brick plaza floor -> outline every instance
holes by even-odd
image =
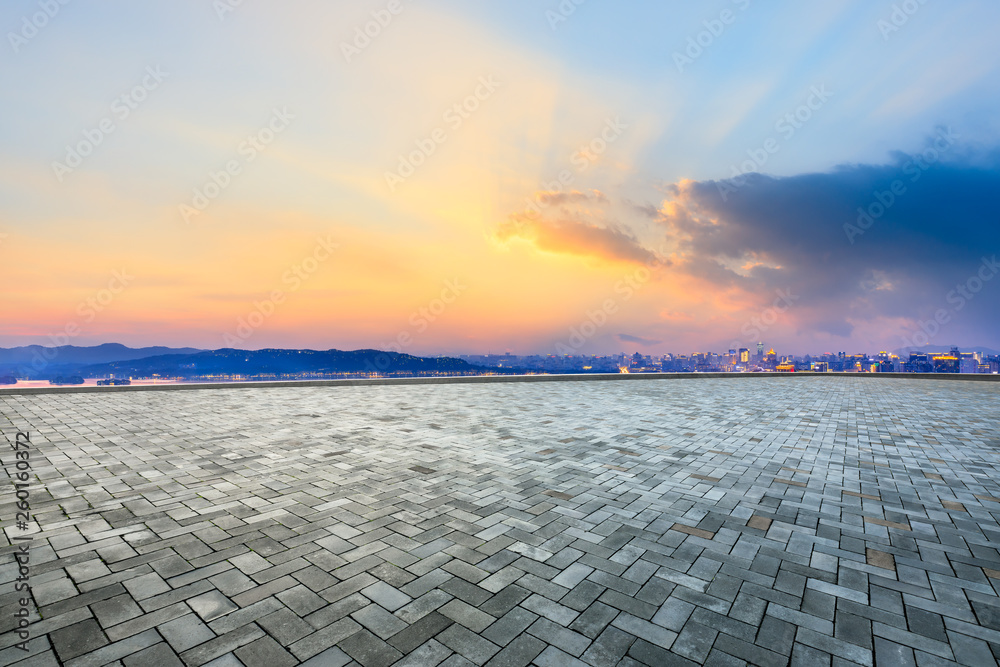
[[[0,576],[0,664],[41,665],[383,666],[742,665],[994,665],[1000,653],[1000,383],[807,377],[343,387],[309,387],[0,396],[0,431],[11,442],[17,429],[31,431],[33,526],[16,529],[13,484],[4,480],[0,509],[4,532]],[[9,539],[29,534],[33,610],[28,653],[16,648],[17,569]],[[3,467],[13,473],[12,451],[4,447]]]

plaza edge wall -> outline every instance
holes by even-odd
[[[243,389],[270,388],[445,384],[592,381],[632,381],[677,380],[768,378],[777,381],[792,381],[803,378],[843,377],[870,379],[934,380],[1000,382],[1000,375],[988,374],[910,373],[822,373],[801,372],[797,373],[634,373],[558,374],[397,378],[357,378],[322,380],[306,380],[164,384],[160,385],[16,387],[0,388],[0,397],[7,395],[28,395],[35,394],[193,390],[204,389]]]

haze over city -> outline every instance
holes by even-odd
[[[911,347],[1000,348],[996,252],[1000,247],[999,52],[994,45],[1000,7],[988,2],[714,2],[709,4],[564,2],[463,3],[456,0],[277,4],[222,0],[163,4],[7,2],[0,9],[6,40],[2,61],[0,256],[5,283],[0,346],[120,343],[133,346],[343,349],[391,349],[416,355],[534,354],[661,354],[753,348],[760,339],[782,354],[867,353]]]

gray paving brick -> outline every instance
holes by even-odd
[[[53,631],[50,636],[53,646],[60,660],[64,662],[76,657],[93,651],[109,643],[108,639],[95,619],[88,619]]]
[[[570,591],[567,595],[560,599],[559,603],[578,611],[582,611],[607,591],[604,587],[590,581],[584,580]]]
[[[612,627],[607,627],[589,646],[580,657],[586,663],[597,666],[617,664],[627,653],[636,638],[632,635]]]
[[[540,654],[535,658],[534,663],[540,667],[589,667],[586,663],[565,653],[553,646],[549,646]]]
[[[831,667],[832,656],[828,653],[804,644],[798,643],[794,643],[790,664],[791,667],[811,667],[816,666],[827,667]],[[898,664],[893,662],[881,663],[893,665]]]
[[[256,624],[277,640],[283,646],[288,646],[300,639],[312,633],[315,629],[297,614],[286,608],[281,608],[256,620]]]
[[[232,596],[255,587],[257,584],[244,573],[236,569],[230,569],[210,577],[209,582],[227,596]]]
[[[168,583],[170,587],[178,587],[187,585],[201,579],[210,578],[221,573],[235,569],[231,563],[227,561],[220,561],[207,566],[186,572],[171,578]]]
[[[545,642],[528,635],[521,635],[505,647],[486,663],[486,667],[524,667],[530,664],[546,647]]]
[[[800,628],[796,634],[796,641],[845,659],[869,667],[873,664],[872,652],[862,647],[825,635],[820,634],[806,628]]]
[[[68,661],[64,664],[70,667],[99,667],[105,665],[116,664],[121,665],[120,660],[137,652],[150,647],[160,642],[160,637],[155,630],[151,629],[139,634],[128,637],[117,642],[109,644]]]
[[[669,649],[678,634],[660,626],[622,612],[614,619],[612,625],[663,649]]]
[[[338,645],[341,641],[362,630],[361,625],[349,618],[344,618],[322,628],[311,634],[293,643],[289,648],[295,657],[303,661],[316,655],[332,646]]]
[[[750,625],[729,617],[698,607],[691,616],[691,621],[713,628],[733,637],[752,643],[759,632],[759,626]]]
[[[873,634],[894,641],[951,661],[955,657],[948,643],[929,638],[918,634],[902,630],[893,626],[875,622],[872,626]]]
[[[107,628],[142,615],[142,610],[130,595],[122,595],[92,604],[91,609],[103,628]]]
[[[78,593],[78,589],[68,577],[62,577],[58,579],[33,585],[32,589],[33,595],[38,606],[48,605],[75,597]]]
[[[36,639],[29,640],[28,652],[12,646],[0,651],[0,658],[3,664],[16,664],[20,667],[58,667],[59,663],[54,652],[51,648],[51,644],[43,637],[40,641]]]
[[[695,609],[695,605],[678,598],[668,598],[652,618],[652,622],[672,630],[679,632],[688,620]]]
[[[897,665],[901,667],[916,667],[917,663],[913,651],[910,647],[893,642],[879,637],[875,637],[874,642],[874,649],[875,659],[879,665]]]
[[[109,627],[106,631],[109,638],[114,641],[155,628],[162,624],[191,612],[190,608],[183,601],[144,615]]]
[[[327,601],[302,584],[277,593],[275,597],[297,614],[301,616],[307,615],[327,605]]]
[[[297,660],[277,643],[274,639],[268,636],[264,636],[236,649],[234,653],[246,667],[289,667],[299,664]]]
[[[766,616],[759,628],[755,644],[770,651],[787,656],[791,654],[797,627],[791,623],[778,619],[773,616]]]
[[[305,585],[311,590],[318,593],[338,583],[338,580],[327,572],[315,566],[309,566],[294,573],[293,577]],[[223,588],[216,583],[217,587],[226,592]]]
[[[386,639],[408,627],[406,623],[376,604],[371,604],[351,614],[352,618],[380,638]]]
[[[284,576],[277,579],[232,596],[231,602],[241,607],[248,606],[273,595],[276,595],[297,585],[297,581],[290,576]],[[326,595],[322,596],[329,601],[331,601]]]
[[[203,643],[183,653],[180,657],[187,666],[199,666],[234,651],[234,650],[263,636],[263,631],[254,624],[248,624],[214,639]]]
[[[196,596],[187,600],[188,605],[205,621],[211,621],[232,611],[238,608],[233,602],[219,591],[209,591],[209,592]]]
[[[317,629],[322,628],[343,618],[371,604],[370,601],[359,593],[355,593],[337,601],[305,617],[304,620]]]
[[[477,633],[481,633],[493,623],[496,619],[492,616],[459,600],[453,599],[439,608],[438,612],[445,616]]]
[[[514,584],[507,587],[479,606],[479,609],[495,617],[501,616],[519,604],[530,596],[530,592]]]
[[[167,644],[161,642],[150,647],[132,654],[122,659],[122,663],[127,667],[145,667],[149,665],[153,665],[167,667],[183,667],[183,663],[174,652]]]
[[[473,663],[479,665],[484,664],[500,650],[498,646],[473,632],[457,624],[453,624],[436,636],[437,640]]]
[[[563,627],[545,618],[539,618],[528,628],[527,632],[573,656],[579,656],[586,650],[591,643],[590,639],[578,633]]]
[[[453,560],[443,565],[442,569],[471,583],[479,583],[490,575],[479,568],[459,560]]]
[[[361,590],[361,594],[389,611],[395,611],[412,601],[412,598],[394,587],[382,581],[378,581]]]
[[[215,634],[224,634],[251,623],[280,609],[282,605],[274,598],[265,598],[265,599],[241,609],[236,610],[210,621],[208,625]]]
[[[483,637],[500,646],[505,646],[522,633],[538,619],[537,615],[520,607],[515,607],[495,622],[483,632]]]
[[[580,614],[572,609],[559,604],[540,595],[534,594],[519,604],[529,610],[561,625],[567,626],[575,620]]]
[[[746,642],[721,632],[717,637],[713,650],[718,650],[741,659],[753,665],[763,667],[776,667],[787,664],[788,660],[787,656],[770,651],[750,642]]]
[[[871,622],[866,618],[842,610],[838,610],[835,621],[835,634],[836,638],[858,645],[866,649],[872,650],[872,637]],[[942,622],[941,627],[942,634],[944,629]]]
[[[690,665],[695,664],[683,657],[641,639],[636,639],[629,648],[628,656],[621,661],[619,665],[634,667],[641,665],[649,666],[656,665]]]
[[[454,623],[452,620],[436,612],[432,612],[394,635],[388,640],[391,645],[404,653],[408,653],[428,640],[434,637]]]
[[[503,568],[478,582],[479,587],[491,592],[496,593],[502,590],[507,586],[516,582],[526,573],[522,570],[513,566]]]
[[[453,577],[439,586],[440,589],[469,604],[478,607],[491,598],[492,596],[489,592],[460,578]]]
[[[343,667],[353,662],[352,658],[338,647],[334,646],[300,663],[304,667]]]
[[[671,651],[701,664],[706,660],[718,634],[718,630],[700,624],[692,621],[684,626],[671,647]]]
[[[148,598],[139,601],[140,605],[145,611],[150,612],[163,608],[168,607],[206,592],[213,592],[214,590],[210,583],[205,580],[199,580],[187,586],[179,588]]]
[[[955,661],[964,665],[982,665],[989,666],[997,663],[987,642],[979,639],[953,632],[948,633],[950,647],[954,653]]]
[[[567,589],[572,589],[589,575],[594,572],[594,568],[576,562],[560,572],[557,576],[553,578],[552,582]]]
[[[365,667],[387,667],[398,661],[403,656],[400,652],[371,633],[366,630],[362,629],[339,643],[340,648]]]
[[[601,602],[634,616],[645,619],[651,619],[658,611],[658,606],[644,602],[631,596],[626,595],[614,590],[605,590],[598,598]],[[696,593],[693,590],[689,593]]]
[[[412,623],[418,620],[427,614],[439,608],[446,603],[453,599],[451,595],[439,590],[432,590],[395,611],[395,613],[399,618],[408,623]]]
[[[592,639],[596,638],[614,619],[620,612],[616,609],[600,602],[595,602],[582,613],[570,624],[569,628],[584,635]]]
[[[78,584],[111,574],[111,572],[101,559],[94,558],[76,564],[70,565],[65,568],[67,573],[74,582]]]
[[[834,634],[834,623],[825,619],[810,615],[800,611],[788,608],[778,604],[772,603],[767,606],[766,615],[799,626],[809,628],[819,633],[830,635]]]
[[[399,589],[403,592],[415,598],[423,595],[444,583],[452,579],[453,575],[442,570],[434,568]]]
[[[639,600],[653,605],[658,607],[664,603],[676,586],[659,578],[654,577],[645,583],[635,597]]]
[[[196,615],[192,613],[167,622],[157,626],[157,630],[164,638],[175,652],[180,653],[211,639],[217,636]]]
[[[411,652],[399,662],[395,663],[395,667],[435,667],[440,664],[446,659],[453,654],[452,650],[432,639],[418,647]]]

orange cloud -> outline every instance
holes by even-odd
[[[635,237],[623,231],[584,223],[576,220],[566,219],[555,221],[542,220],[515,213],[495,231],[495,236],[499,241],[506,242],[516,238],[532,243],[537,249],[547,252],[594,257],[608,261],[649,264],[657,261],[656,255],[642,246]]]

